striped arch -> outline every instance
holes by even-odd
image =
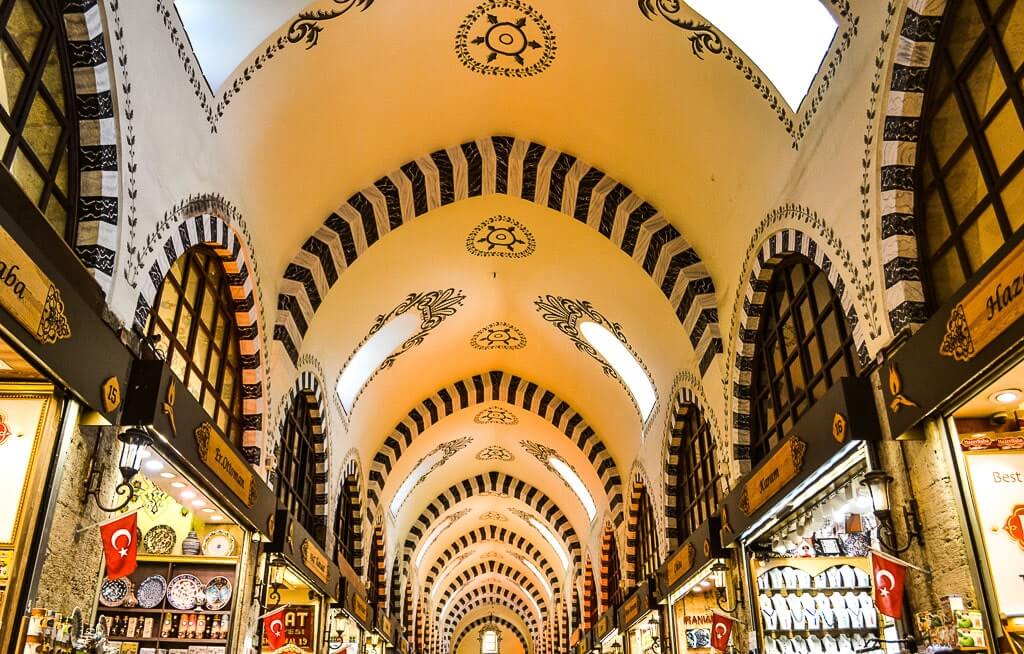
[[[446,580],[445,589],[437,601],[439,606],[436,613],[441,614],[440,606],[445,606],[452,597],[456,593],[463,587],[486,575],[495,574],[508,578],[527,589],[539,606],[548,608],[548,612],[552,610],[551,601],[535,584],[532,577],[515,567],[499,561],[490,560],[470,566],[455,576]]]
[[[750,271],[742,302],[736,309],[739,316],[739,328],[735,345],[736,358],[732,370],[733,398],[732,402],[734,443],[733,476],[748,471],[750,461],[749,450],[751,419],[750,414],[751,380],[758,328],[768,286],[774,267],[788,254],[799,254],[807,258],[825,274],[842,305],[861,364],[866,364],[869,358],[863,325],[859,319],[847,282],[840,273],[840,266],[829,257],[825,248],[807,233],[795,228],[784,228],[766,237],[756,252],[756,257],[749,265]]]
[[[493,136],[437,151],[406,164],[353,195],[334,211],[306,241],[286,269],[282,282],[274,338],[282,344],[294,363],[297,359],[306,331],[323,300],[347,267],[383,236],[427,212],[467,198],[498,194],[516,197],[550,208],[591,226],[639,264],[668,299],[693,346],[702,375],[722,349],[714,285],[702,260],[666,217],[624,185],[572,155],[510,136]]]
[[[643,490],[647,491],[648,499],[651,503],[652,512],[657,516],[657,508],[654,501],[653,489],[641,467],[637,465],[633,474],[630,490],[626,534],[626,551],[625,555],[626,565],[622,575],[630,589],[635,588],[640,581],[636,577],[636,567],[638,535],[638,519]],[[657,540],[660,548],[665,539],[660,536]]]
[[[612,605],[612,595],[619,589],[611,587],[611,574],[612,564],[617,565],[620,572],[619,586],[626,582],[626,577],[622,574],[625,568],[616,540],[616,533],[610,524],[606,524],[602,532],[601,551],[601,560],[600,595],[602,611],[607,611]]]
[[[118,242],[119,202],[121,191],[121,179],[119,169],[120,127],[114,100],[114,67],[108,59],[108,40],[99,0],[62,0],[60,4],[68,46],[67,50],[75,97],[75,111],[78,123],[79,197],[77,203],[78,228],[75,245],[76,254],[99,284],[105,294],[109,294],[112,286]]]
[[[391,595],[394,606],[398,599],[400,568],[408,570],[419,542],[446,511],[462,501],[482,493],[501,493],[525,503],[536,511],[556,535],[560,536],[568,551],[573,570],[578,570],[582,562],[582,551],[579,539],[568,519],[555,502],[531,485],[504,473],[492,472],[466,479],[450,487],[431,502],[412,525],[405,540],[401,558],[396,555],[393,565]]]
[[[539,638],[543,631],[543,617],[539,618],[533,608],[529,605],[520,591],[502,586],[494,583],[484,583],[479,586],[463,590],[452,602],[449,606],[445,606],[440,619],[444,635],[450,638],[453,630],[468,612],[480,604],[489,600],[497,600],[515,611],[530,628],[535,638]]]
[[[666,434],[663,449],[664,472],[663,476],[665,504],[666,530],[669,552],[673,551],[680,545],[679,530],[679,514],[680,508],[676,506],[677,494],[676,490],[681,481],[679,477],[679,470],[683,430],[687,411],[698,411],[703,420],[711,421],[711,429],[715,426],[697,394],[690,388],[681,384],[674,393],[668,416],[669,424]],[[728,462],[723,460],[723,450],[728,449],[721,446],[720,434],[712,433],[717,451],[714,464],[724,471]]]
[[[362,576],[363,572],[362,551],[362,529],[363,525],[362,494],[361,488],[362,482],[361,470],[357,452],[352,451],[342,468],[338,499],[336,503],[335,512],[340,511],[343,505],[342,494],[349,496],[351,512],[344,524],[353,532],[353,549],[349,563],[358,576]],[[336,539],[339,534],[334,534]]]
[[[306,401],[313,431],[314,480],[316,485],[314,499],[316,507],[315,523],[326,531],[328,514],[328,462],[329,458],[328,445],[330,441],[326,433],[326,405],[322,381],[312,371],[301,371],[281,404],[278,426],[275,432],[278,436],[273,448],[275,460],[279,456],[280,437],[285,427],[287,413],[290,407],[302,397]],[[269,477],[272,486],[276,483],[276,471],[271,471]]]
[[[879,185],[881,209],[880,226],[881,248],[886,307],[893,332],[922,325],[928,318],[924,296],[917,243],[915,208],[915,186],[917,158],[917,143],[920,136],[920,120],[929,78],[929,70],[947,0],[909,0],[903,17],[889,77],[889,88],[883,127]]]
[[[582,593],[583,591],[583,607],[582,626],[585,631],[593,627],[591,618],[592,614],[597,612],[598,608],[597,604],[598,600],[593,567],[591,562],[591,558],[588,554],[585,560]]]
[[[192,247],[202,244],[209,246],[217,253],[230,280],[231,292],[235,305],[235,317],[241,355],[242,377],[242,406],[243,449],[248,460],[255,466],[259,465],[264,444],[263,426],[266,407],[262,344],[253,279],[251,275],[251,253],[247,252],[243,237],[215,211],[203,211],[181,221],[166,239],[148,270],[140,279],[133,329],[140,334],[144,332],[154,299],[168,272],[176,260]]]
[[[482,627],[487,624],[492,623],[499,625],[507,629],[513,633],[521,643],[524,652],[528,654],[531,650],[528,639],[523,633],[518,625],[500,616],[482,616],[471,621],[464,625],[457,625],[454,632],[456,634],[452,642],[453,644],[449,651],[454,653],[458,652],[461,642],[474,630],[478,627]]]
[[[561,583],[560,578],[540,549],[530,541],[510,529],[492,524],[476,528],[458,537],[438,557],[425,576],[423,592],[428,592],[445,568],[464,550],[476,544],[495,541],[506,544],[522,553],[525,557],[530,558],[547,578],[556,596],[560,593]]]
[[[373,531],[373,540],[372,545],[374,553],[369,559],[376,564],[376,569],[368,570],[370,591],[369,596],[372,604],[381,606],[386,597],[386,575],[385,542],[382,524],[377,524]]]
[[[501,371],[491,371],[461,380],[442,388],[412,408],[404,419],[397,424],[375,456],[369,473],[368,492],[368,507],[371,519],[378,511],[388,476],[404,452],[416,438],[436,423],[460,410],[487,402],[503,402],[533,413],[550,422],[555,429],[567,436],[590,460],[602,482],[610,503],[616,526],[622,523],[623,517],[620,476],[616,465],[599,435],[571,405],[551,392],[521,377]]]

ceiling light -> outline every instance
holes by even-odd
[[[167,479],[173,479],[177,476],[175,474],[168,472],[161,472],[159,476],[162,478]]]
[[[1021,397],[1021,391],[1018,389],[1005,389],[997,392],[990,396],[993,401],[1004,404],[1011,404],[1019,402]]]
[[[534,575],[535,575],[546,591],[549,599],[551,599],[553,592],[551,587],[548,581],[535,564],[530,559],[522,558],[521,560],[525,566],[529,568]]]
[[[224,516],[218,514],[216,515],[211,516],[211,520],[216,521],[220,521],[224,520]]]
[[[201,507],[206,505],[205,501],[201,499],[195,499],[190,503],[195,507]]]
[[[409,311],[386,323],[363,344],[348,361],[337,382],[336,392],[346,412],[350,412],[355,400],[365,384],[385,359],[397,349],[403,342],[416,333],[421,320],[415,311]]]
[[[215,509],[207,507],[200,510],[203,512],[206,513],[214,513],[215,511]]]
[[[557,456],[549,456],[548,462],[571,488],[583,505],[587,513],[589,520],[593,521],[597,513],[597,509],[593,499],[584,483],[573,469],[567,463]]]
[[[152,472],[163,470],[164,466],[163,462],[158,459],[152,459],[147,461],[144,465],[145,469]]]
[[[568,572],[569,564],[568,556],[563,550],[560,542],[546,526],[531,515],[528,519],[529,524],[535,528],[544,538],[554,550],[558,556],[562,564],[564,570]]]
[[[652,382],[647,373],[629,349],[611,332],[602,325],[590,321],[580,323],[579,330],[587,341],[594,347],[605,361],[614,369],[633,397],[641,413],[642,419],[646,422],[654,408],[656,401],[656,393]]]
[[[181,493],[181,499],[188,500],[196,497],[195,491],[190,490],[186,490]]]
[[[175,481],[170,484],[172,488],[173,488],[179,489],[187,487],[185,483],[179,481]]]
[[[13,368],[6,360],[0,359],[0,370],[13,370]]]

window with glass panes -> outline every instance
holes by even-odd
[[[355,541],[355,532],[352,522],[355,518],[353,514],[355,507],[355,499],[357,492],[356,480],[352,475],[344,479],[335,514],[334,528],[335,542],[335,553],[336,561],[344,560],[351,564],[353,563],[353,552]]]
[[[278,454],[276,491],[278,505],[288,510],[293,519],[303,526],[323,544],[323,529],[317,529],[315,495],[316,451],[314,441],[314,412],[306,393],[298,393],[288,409],[284,422]]]
[[[920,260],[928,281],[927,291],[933,306],[945,301],[1024,224],[1024,109],[1022,82],[1024,75],[1024,0],[950,0],[943,21],[943,29],[934,52],[921,124],[921,138],[918,147],[917,212]]]
[[[677,521],[677,541],[682,542],[713,515],[717,514],[719,507],[719,477],[715,456],[715,441],[709,423],[696,405],[684,405],[677,417],[673,437],[678,444],[676,482],[670,492],[674,492]]]
[[[242,429],[240,418],[242,410],[241,383],[241,356],[229,279],[218,255],[206,246],[195,246],[177,259],[170,269],[156,297],[146,333],[161,336],[155,347],[163,353],[173,372],[213,419],[218,428],[235,444],[241,444]]]
[[[750,456],[753,463],[760,461],[792,428],[796,420],[842,377],[859,374],[859,366],[852,335],[840,301],[825,274],[809,260],[799,255],[791,255],[774,267],[762,310],[753,359],[751,393],[751,431]]]
[[[3,77],[0,87],[0,145],[4,165],[58,233],[69,242],[73,242],[75,227],[75,203],[78,191],[77,132],[72,78],[65,50],[66,42],[62,18],[57,9],[59,3],[47,0],[1,0],[0,5],[0,73]]]
[[[658,555],[657,526],[654,519],[653,510],[646,486],[641,488],[637,517],[636,552],[636,583],[638,584],[655,574],[659,565]]]

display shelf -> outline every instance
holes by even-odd
[[[853,587],[829,588],[805,588],[789,589],[785,588],[777,589],[758,589],[758,594],[768,596],[776,595],[787,596],[792,594],[797,596],[807,594],[815,595],[819,594],[824,595],[828,595],[836,593],[859,592],[869,592],[874,589],[870,586],[855,586]]]
[[[171,555],[139,554],[136,559],[140,562],[165,563],[195,565],[227,565],[236,566],[239,560],[238,557],[219,557],[196,555]]]
[[[780,634],[784,635],[791,634],[801,635],[806,634],[816,635],[821,634],[827,635],[833,633],[865,633],[878,634],[878,627],[845,628],[829,627],[831,628],[813,630],[809,629],[804,629],[800,630],[794,629],[787,630],[781,629],[764,629],[765,633],[771,635]]]
[[[182,610],[170,608],[165,609],[159,608],[125,607],[108,607],[100,605],[97,610],[100,614],[112,611],[131,612],[150,614],[165,614],[163,613],[178,614],[230,615],[231,611],[225,610],[212,610],[202,609]]]
[[[813,557],[787,557],[773,558],[766,561],[759,561],[759,565],[755,566],[756,576],[759,576],[765,572],[778,567],[791,567],[798,568],[814,576],[832,567],[848,565],[865,570],[870,570],[866,557],[834,556],[817,556]]]
[[[124,637],[109,637],[110,642],[156,642],[174,644],[189,643],[199,645],[207,644],[212,645],[226,645],[228,639],[194,639],[162,638]]]

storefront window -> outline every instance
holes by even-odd
[[[328,609],[327,632],[328,654],[358,654],[359,644],[362,639],[362,630],[358,623],[342,609],[338,608]]]
[[[299,393],[291,404],[285,417],[278,459],[276,492],[279,505],[287,510],[294,518],[323,543],[323,529],[318,527],[316,519],[316,472],[313,416],[315,412],[307,393]]]
[[[660,565],[658,548],[657,527],[654,518],[652,505],[645,485],[640,487],[640,494],[637,512],[636,555],[636,577],[634,582],[638,584],[654,575]]]
[[[752,374],[750,459],[756,465],[791,430],[797,420],[841,378],[859,374],[859,363],[850,329],[840,301],[824,273],[808,259],[799,255],[791,255],[774,267],[765,299],[757,337]]]
[[[678,415],[672,436],[677,448],[678,463],[673,487],[668,490],[675,498],[677,522],[676,542],[682,543],[692,532],[718,513],[720,500],[719,475],[716,464],[715,439],[709,423],[696,405],[685,405]]]
[[[241,356],[229,280],[218,255],[206,246],[195,246],[175,261],[164,280],[155,300],[147,329],[147,335],[160,337],[155,346],[167,359],[173,372],[214,420],[218,428],[234,443],[240,444],[242,431],[240,419],[242,407]]]
[[[0,5],[0,110],[0,146],[3,150],[3,163],[29,197],[41,210],[52,227],[66,240],[73,241],[75,228],[75,203],[78,190],[76,150],[77,146],[77,123],[74,116],[73,86],[64,50],[65,39],[61,17],[55,9],[56,3],[39,0],[4,0]]]
[[[918,149],[918,197],[916,201],[921,265],[929,281],[928,289],[932,303],[941,305],[1024,224],[1024,145],[1022,79],[1024,68],[1024,32],[1020,28],[1024,6],[1017,0],[958,0],[949,3],[943,19],[944,31],[934,51]]]
[[[320,620],[324,597],[288,562],[283,558],[271,556],[268,565],[266,607],[269,610],[284,606],[283,626],[286,645],[280,650],[272,649],[265,633],[262,642],[261,652],[270,653],[284,650],[300,654],[312,654],[319,651]],[[345,646],[347,654],[354,652]]]

